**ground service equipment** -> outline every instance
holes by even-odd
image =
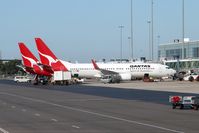
[[[169,101],[172,105],[172,108],[175,109],[176,107],[180,107],[180,109],[182,109],[186,107],[188,107],[192,109],[198,110],[199,106],[199,97],[193,96],[171,96],[169,97]]]
[[[67,71],[54,71],[54,73],[52,79],[52,83],[55,84],[67,85],[70,84],[71,80],[71,72]]]

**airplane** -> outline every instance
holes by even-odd
[[[53,71],[49,69],[49,70],[42,69],[44,68],[40,65],[39,66],[40,62],[39,61],[26,46],[24,43],[20,42],[18,43],[19,45],[19,47],[21,54],[24,66],[24,70],[29,73],[43,76],[52,76],[53,72]]]
[[[175,71],[175,70],[169,68],[168,66],[160,64],[144,63],[135,63],[137,62],[129,63],[95,63],[92,59],[92,63],[72,63],[58,59],[48,47],[41,38],[35,38],[36,43],[38,51],[42,64],[43,64],[50,67],[50,65],[53,69],[62,70],[59,68],[64,68],[67,70],[71,71],[72,75],[76,77],[83,78],[101,78],[105,75],[114,75],[115,78],[119,80],[131,80],[133,76],[134,77],[144,77],[145,74],[148,74],[149,76],[158,77],[162,77],[170,75],[174,75]],[[58,64],[59,61],[59,66]]]
[[[168,76],[175,76],[173,75],[177,72],[176,71],[168,67],[168,66],[156,63],[146,63],[140,62],[126,63],[108,64],[110,63],[102,64],[97,64],[92,58],[92,62],[95,69],[100,71],[102,76],[104,76],[109,75],[113,77],[117,83],[118,81],[118,79],[125,80],[129,80],[133,78],[143,78],[144,76],[148,76],[158,78],[160,78]],[[116,78],[117,77],[119,78]]]

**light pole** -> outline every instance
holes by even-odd
[[[157,41],[158,46],[160,42],[159,43],[160,39],[160,35],[158,35],[157,38],[158,40]]]
[[[153,35],[154,37],[153,32],[153,3],[154,5],[153,0],[151,0],[151,45],[152,49],[151,47],[152,51],[151,50],[152,54],[152,62],[153,60],[153,53],[154,47],[153,49],[154,45],[154,41],[153,43],[154,38]]]
[[[134,55],[133,49],[134,51],[133,44],[133,11],[132,7],[133,3],[132,0],[131,1],[131,35],[130,40],[131,38],[130,42],[131,40],[130,44],[131,42],[131,57],[133,61],[133,53]]]
[[[122,62],[122,30],[124,27],[125,26],[121,25],[117,27],[120,28],[120,62]]]
[[[182,0],[182,59],[184,59],[184,0]]]
[[[131,37],[130,36],[128,37],[130,49],[130,56],[131,60],[133,60],[132,56],[132,52],[131,49],[132,51],[131,47],[132,49],[131,41]]]
[[[158,49],[159,46],[160,45],[160,35],[157,36],[157,47],[156,48]],[[157,61],[159,59],[159,52],[157,53]],[[158,51],[160,51],[158,50]]]
[[[151,58],[151,26],[150,25],[151,21],[149,19],[147,22],[149,26],[149,43],[148,41],[149,45],[148,43],[149,49],[149,61]]]

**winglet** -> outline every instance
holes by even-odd
[[[100,69],[94,60],[92,58],[92,63],[95,69],[98,70]]]

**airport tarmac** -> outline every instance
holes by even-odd
[[[91,83],[83,85],[58,86],[48,85],[45,86],[41,85],[35,86],[25,83],[18,84],[7,80],[0,80],[0,133],[198,133],[199,127],[198,128],[199,118],[199,111],[188,109],[181,110],[177,109],[173,110],[168,102],[168,95],[190,95],[186,93],[181,93],[161,91],[157,91],[138,89],[135,87],[127,89],[109,87],[101,86],[90,86]],[[125,83],[120,85],[127,84]]]
[[[160,91],[173,92],[190,93],[194,93],[199,94],[199,82],[197,81],[192,82],[188,81],[176,81],[168,80],[170,81],[153,82],[134,81],[126,81],[125,83],[115,84],[105,84],[98,82],[87,82],[90,83],[85,85],[90,86],[98,86],[109,87],[116,88],[133,89],[147,90]]]

